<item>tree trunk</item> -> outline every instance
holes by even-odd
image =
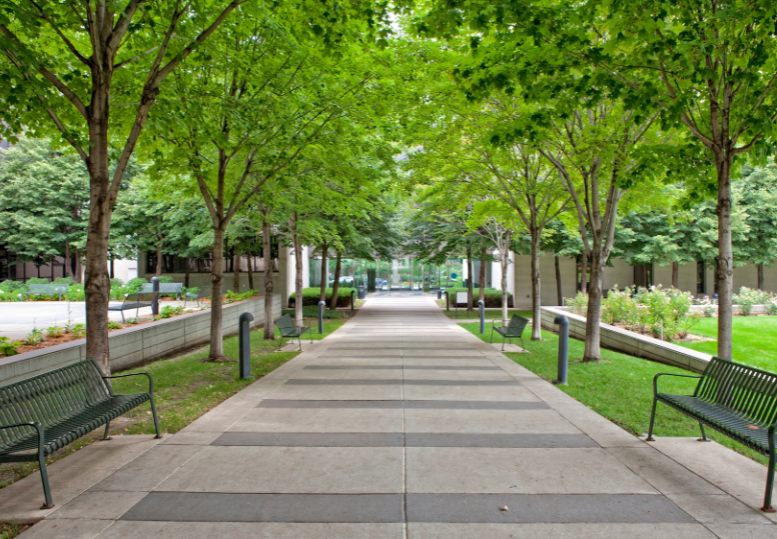
[[[504,328],[508,323],[508,303],[509,299],[507,273],[509,262],[509,258],[510,232],[506,232],[505,244],[500,251],[501,281],[502,299],[502,324]]]
[[[65,275],[69,277],[73,278],[73,270],[71,257],[70,250],[70,243],[65,240],[64,247],[65,274]]]
[[[601,361],[600,342],[600,336],[601,330],[600,325],[601,313],[603,272],[604,264],[600,246],[595,246],[593,252],[591,270],[591,274],[590,287],[588,291],[588,305],[586,323],[586,331],[584,355],[582,359],[586,362],[592,361],[596,362]]]
[[[275,337],[273,319],[273,293],[274,289],[273,274],[272,245],[272,230],[266,214],[262,225],[263,245],[264,281],[265,296],[264,294],[264,339],[273,340]]]
[[[110,262],[110,277],[111,279],[115,278],[115,267],[114,260],[115,259],[111,258],[109,264]]]
[[[471,311],[473,307],[473,277],[472,256],[472,252],[470,247],[468,247],[466,255],[467,257],[466,265],[468,278],[467,279],[467,310]]]
[[[211,322],[210,349],[208,361],[227,361],[223,351],[223,310],[222,293],[224,265],[224,255],[223,257],[224,243],[225,227],[214,227],[213,262],[211,276],[212,289],[211,296]]]
[[[75,282],[80,284],[82,281],[82,267],[80,249],[73,247],[75,263],[74,278]]]
[[[111,214],[110,206],[106,202],[108,197],[107,188],[108,180],[107,161],[106,157],[105,181],[92,181],[91,209],[89,219],[86,248],[86,263],[84,283],[86,315],[86,356],[94,359],[106,375],[110,375],[110,353],[108,339],[108,309],[110,298],[110,284],[108,272],[108,242]]]
[[[233,252],[233,292],[237,294],[240,292],[240,253],[236,248]]]
[[[321,249],[322,258],[321,261],[320,291],[320,301],[326,301],[326,294],[328,283],[328,261],[327,257],[328,253],[328,244],[324,243]]]
[[[192,258],[188,257],[185,260],[185,275],[184,286],[185,288],[189,288],[190,278],[190,267],[191,259]]]
[[[764,289],[764,265],[762,264],[758,264],[757,267],[757,287],[760,291]]]
[[[479,274],[479,300],[485,302],[485,290],[486,270],[486,266],[487,250],[484,246],[481,251],[480,263]]]
[[[558,255],[554,256],[555,270],[556,281],[557,295],[557,301],[559,306],[563,306],[563,295],[561,279],[560,264],[560,259]]]
[[[341,271],[342,253],[338,250],[336,260],[336,265],[334,277],[332,296],[330,302],[330,309],[334,310],[337,308],[339,288],[339,283]]]
[[[679,287],[679,262],[675,260],[672,264],[672,287],[676,289],[680,288]]]
[[[584,247],[582,256],[581,267],[581,285],[580,292],[584,294],[588,294],[588,259],[586,251]]]
[[[163,266],[162,261],[162,243],[161,241],[157,244],[156,251],[156,261],[155,276],[158,277],[161,275]]]
[[[247,254],[248,282],[249,290],[254,290],[253,271],[253,256],[250,250],[248,249]]]
[[[532,291],[532,333],[531,340],[541,340],[541,314],[540,310],[541,304],[540,256],[541,228],[533,224],[531,231],[531,269]]]
[[[717,274],[718,286],[718,346],[717,353],[718,357],[728,360],[732,360],[732,323],[733,309],[732,305],[733,295],[733,256],[731,226],[731,211],[732,207],[730,175],[732,158],[723,154],[716,155],[716,165],[718,177],[718,201],[716,210],[718,215],[718,229],[719,241]]]
[[[295,320],[297,324],[301,326],[303,322],[303,269],[302,264],[303,260],[302,251],[302,247],[298,239],[298,236],[295,231],[292,235],[293,246],[296,264],[295,271]],[[297,221],[297,213],[294,211],[294,216],[295,228]]]

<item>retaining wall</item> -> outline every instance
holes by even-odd
[[[210,309],[110,332],[109,340],[112,371],[123,370],[198,344],[207,343],[210,337]],[[15,382],[86,358],[86,338],[76,341],[0,359],[0,385]],[[256,297],[251,299],[223,306],[223,330],[225,335],[238,333],[238,317],[245,312],[250,312],[255,318],[251,326],[264,325],[264,297]],[[273,319],[281,316],[281,295],[273,295]]]
[[[704,371],[712,356],[671,343],[633,332],[607,324],[601,323],[601,347],[625,353],[637,357],[645,358],[699,373]],[[569,332],[570,336],[581,340],[585,340],[586,319],[582,316],[571,313],[567,307],[541,307],[542,327],[547,330],[558,332],[558,326],[553,322],[558,315],[565,315],[569,321]]]

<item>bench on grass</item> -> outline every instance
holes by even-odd
[[[149,293],[140,292],[133,294],[126,294],[122,303],[118,305],[109,305],[108,311],[121,312],[122,320],[124,323],[125,319],[123,312],[126,310],[136,309],[136,317],[137,319],[139,309],[152,306],[158,294],[159,293]]]
[[[507,326],[502,327],[498,327],[494,324],[503,320],[497,319],[492,320],[492,329],[490,342],[493,343],[493,332],[495,331],[502,336],[502,351],[504,351],[504,343],[506,338],[511,342],[512,337],[520,339],[522,348],[525,348],[522,338],[522,334],[530,320],[516,314],[511,317],[511,318]]]
[[[302,350],[301,343],[301,336],[310,331],[310,326],[297,326],[292,318],[287,313],[274,321],[281,333],[281,341],[278,350],[279,352],[283,345],[284,338],[298,338],[299,341],[300,351]],[[312,331],[310,334],[312,344]]]
[[[150,374],[144,373],[104,376],[96,362],[91,358],[17,382],[0,387],[0,463],[15,462],[39,462],[45,502],[42,508],[46,509],[53,506],[46,468],[46,456],[105,424],[105,431],[103,439],[107,439],[111,420],[146,402],[150,402],[157,438],[161,437],[153,395],[153,381]],[[115,395],[106,380],[141,375],[149,377],[149,392],[126,395]]]
[[[159,292],[160,296],[172,296],[178,298],[180,298],[183,293],[183,283],[159,283]],[[143,283],[139,292],[144,293],[153,293],[153,283]]]
[[[52,283],[50,284],[33,284],[29,285],[28,290],[25,294],[36,295],[47,295],[51,296],[58,295],[61,302],[62,296],[67,294],[69,286],[68,284],[56,284]]]
[[[706,436],[705,425],[769,458],[763,512],[775,512],[771,505],[775,468],[775,429],[777,425],[777,374],[713,357],[702,375],[688,375],[660,373],[653,378],[654,397],[647,441],[654,441],[653,432],[657,402],[662,402],[697,421],[700,427],[702,436],[698,441],[709,441]],[[658,392],[658,380],[662,375],[700,379],[692,395],[675,395]]]

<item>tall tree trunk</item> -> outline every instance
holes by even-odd
[[[248,282],[249,290],[254,290],[253,269],[253,256],[250,250],[248,250],[246,255],[247,261]]]
[[[532,291],[532,333],[531,340],[541,340],[541,313],[540,309],[541,305],[540,254],[541,228],[533,223],[530,231],[531,239],[531,269]]]
[[[467,258],[466,262],[467,272],[468,277],[467,280],[467,310],[471,311],[473,307],[473,277],[472,256],[472,252],[471,247],[468,247],[466,254]]]
[[[486,269],[486,259],[488,255],[487,248],[483,247],[481,251],[480,263],[479,274],[479,300],[485,302],[485,291]]]
[[[733,297],[733,255],[731,225],[731,211],[732,207],[730,178],[732,161],[733,157],[726,155],[722,149],[716,156],[716,165],[718,177],[718,201],[716,210],[718,215],[718,234],[719,250],[717,271],[718,287],[718,346],[717,353],[718,357],[728,360],[732,360],[732,323],[733,309],[732,305]]]
[[[224,264],[224,245],[225,227],[214,227],[213,262],[211,274],[212,291],[211,294],[211,325],[209,361],[226,361],[223,350],[223,304],[222,295]]]
[[[240,254],[238,250],[234,248],[232,261],[233,267],[233,289],[234,293],[240,293],[240,267],[241,259]]]
[[[326,301],[326,293],[328,285],[328,243],[323,243],[321,250],[322,257],[321,262],[320,292],[320,301]]]
[[[80,284],[83,281],[82,276],[83,270],[81,260],[81,255],[80,250],[77,246],[73,248],[74,254],[75,267],[74,274],[74,278],[75,282]],[[107,327],[107,321],[106,323],[106,329]]]
[[[110,264],[110,277],[111,279],[115,278],[115,268],[114,259],[111,257],[109,264]]]
[[[764,266],[763,264],[759,264],[755,267],[757,267],[757,287],[760,291],[764,289]]]
[[[303,263],[302,246],[299,241],[296,231],[296,227],[298,222],[298,215],[295,211],[293,216],[294,222],[294,231],[292,234],[292,238],[296,265],[295,270],[295,320],[298,325],[302,325],[303,321]]]
[[[268,215],[266,214],[262,224],[263,246],[264,280],[264,287],[265,291],[264,300],[264,338],[271,340],[275,339],[273,319],[273,293],[274,289],[273,272],[272,245],[272,234],[271,225],[268,219]]]
[[[504,244],[500,250],[501,281],[502,301],[502,325],[505,326],[508,324],[508,307],[509,297],[507,272],[509,264],[509,250],[511,233],[508,231],[504,240]]]
[[[332,296],[330,302],[330,309],[334,310],[337,308],[339,288],[339,283],[341,271],[342,257],[342,253],[338,250],[336,260],[336,265],[334,277]]]
[[[679,287],[679,262],[677,261],[673,261],[672,266],[672,287],[676,289],[680,288]]]
[[[185,274],[184,287],[189,288],[190,278],[190,270],[191,258],[186,256],[185,261]]]
[[[560,264],[560,259],[558,255],[554,256],[555,270],[556,281],[557,295],[557,301],[559,306],[563,306],[563,295],[561,279]]]
[[[604,262],[600,245],[595,245],[592,254],[591,274],[590,287],[588,291],[588,305],[586,323],[586,331],[585,346],[583,360],[585,362],[592,361],[597,362],[601,360],[600,341],[600,334],[601,306],[603,293],[602,288]]]
[[[160,240],[156,247],[156,261],[155,276],[158,277],[161,275],[163,266],[162,256],[162,241]]]
[[[588,258],[586,249],[584,247],[583,251],[581,265],[581,287],[580,289],[581,293],[586,294],[588,293]]]
[[[65,275],[69,277],[73,278],[73,270],[70,249],[70,243],[67,241],[64,242],[64,247]]]

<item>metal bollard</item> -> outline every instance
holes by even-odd
[[[250,344],[250,324],[254,319],[253,315],[247,312],[239,315],[239,363],[240,379],[251,379]]]
[[[449,294],[447,290],[443,293],[445,294],[446,302],[446,311],[448,311],[450,310],[449,299]]]
[[[440,300],[441,300],[442,296],[442,289],[438,289],[437,294],[437,299]]]
[[[159,278],[155,276],[151,278],[152,286],[152,291],[156,293],[151,307],[152,311],[152,315],[155,316],[159,315],[159,297],[160,283]]]
[[[324,308],[326,304],[324,301],[319,301],[318,306],[318,322],[319,334],[323,334],[323,320]]]
[[[555,324],[559,325],[559,337],[558,360],[558,379],[553,383],[566,385],[568,378],[568,351],[569,329],[569,322],[566,316],[560,315],[555,318],[554,323]]]
[[[485,306],[483,301],[478,299],[477,304],[479,305],[480,309],[480,334],[484,334],[485,330]]]
[[[352,289],[350,294],[351,298],[351,311],[354,311],[355,309],[354,296],[356,294],[356,290],[354,289]]]

